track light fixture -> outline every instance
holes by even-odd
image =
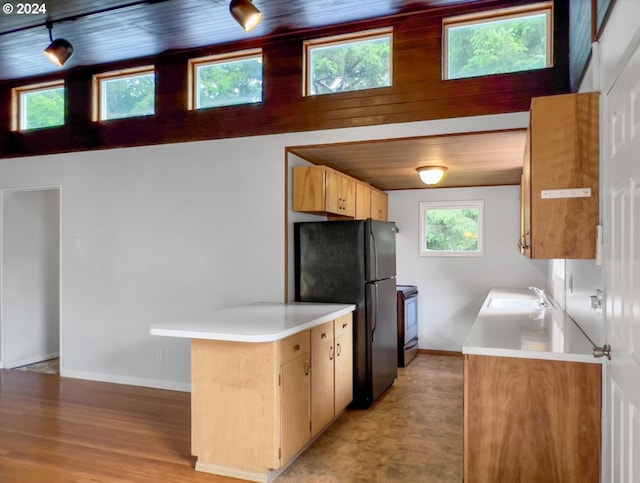
[[[72,55],[74,50],[72,44],[68,41],[66,39],[60,38],[53,40],[52,31],[53,24],[51,22],[47,22],[46,26],[49,32],[49,38],[51,43],[49,45],[44,51],[45,54],[51,62],[59,66],[63,66],[69,59]]]
[[[246,31],[250,31],[258,25],[262,18],[262,12],[253,4],[251,0],[231,0],[229,9],[232,16],[242,27]]]

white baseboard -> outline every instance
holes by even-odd
[[[191,392],[191,384],[172,381],[132,377],[119,375],[70,370],[61,369],[60,377],[63,377],[113,383],[145,387],[186,392]]]
[[[45,361],[59,357],[59,352],[52,353],[41,355],[19,360],[7,362],[4,368],[11,369]]]

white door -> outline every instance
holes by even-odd
[[[609,91],[603,94],[603,113],[601,126],[603,146],[604,188],[604,222],[605,244],[604,262],[606,282],[606,311],[607,339],[612,348],[611,360],[606,367],[604,435],[605,439],[604,481],[614,483],[640,483],[640,48],[636,48]]]

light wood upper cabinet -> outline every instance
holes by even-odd
[[[371,189],[371,204],[370,217],[377,220],[384,221],[388,221],[388,195],[384,192],[375,189]]]
[[[388,197],[386,193],[326,166],[315,165],[306,167],[299,166],[293,168],[293,210],[303,212],[318,214],[325,214],[334,219],[364,219],[371,218],[383,221],[388,221]]]
[[[359,220],[363,220],[371,217],[371,188],[370,186],[360,182],[356,182],[355,193],[356,193],[355,200],[355,219]]]
[[[595,257],[597,226],[599,222],[599,93],[581,93],[533,98],[531,103],[530,120],[524,159],[521,199],[521,236],[519,244],[523,253],[532,258],[549,259],[587,259]],[[590,195],[585,195],[586,190],[590,190]],[[572,193],[564,190],[577,190]]]
[[[311,166],[307,167],[293,167],[293,210],[313,213],[335,215],[352,218],[355,216],[355,180],[326,166]]]

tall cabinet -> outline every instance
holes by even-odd
[[[599,222],[599,94],[595,92],[532,98],[530,111],[530,120],[524,157],[521,193],[521,232],[519,246],[522,253],[531,258],[550,259],[585,259],[594,258],[596,253],[597,226]]]

